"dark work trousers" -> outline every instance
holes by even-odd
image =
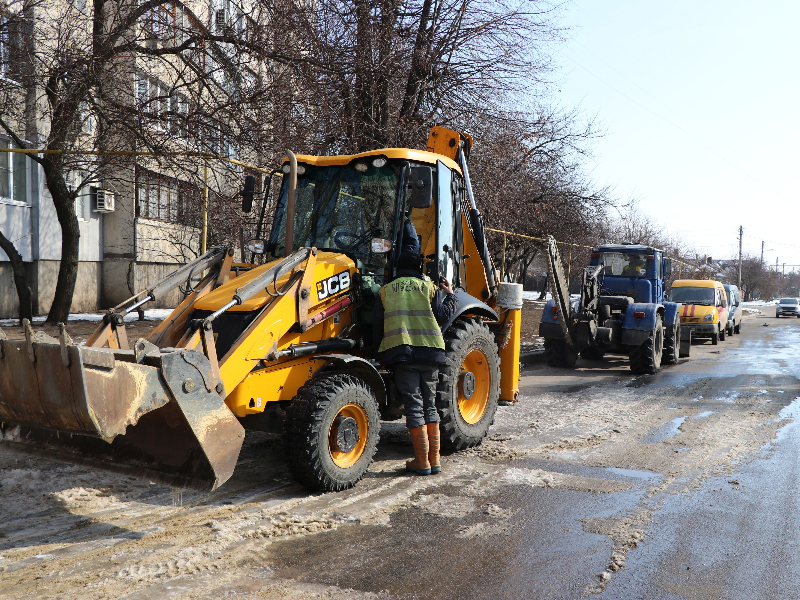
[[[439,417],[435,404],[439,365],[404,362],[393,364],[394,380],[403,403],[408,429],[421,427],[428,423],[439,423]]]

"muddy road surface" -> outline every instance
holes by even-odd
[[[0,444],[0,597],[11,599],[90,598],[271,598],[623,598],[797,598],[800,594],[800,507],[797,470],[800,430],[794,423],[800,412],[800,319],[777,319],[767,312],[746,317],[741,332],[714,347],[709,342],[692,346],[692,357],[653,376],[632,376],[624,359],[610,358],[566,371],[533,364],[522,371],[520,403],[500,408],[490,436],[481,447],[443,457],[443,474],[427,477],[405,476],[401,470],[413,451],[401,422],[383,423],[379,451],[367,477],[353,489],[337,494],[311,494],[288,478],[278,437],[249,434],[233,478],[209,495],[23,455]]]

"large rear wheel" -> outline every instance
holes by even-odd
[[[481,320],[476,318],[460,318],[444,333],[447,363],[441,367],[436,402],[441,421],[440,432],[443,446],[450,449],[459,450],[477,445],[485,438],[492,423],[498,404],[500,380],[500,360],[493,334]]]
[[[339,491],[352,487],[363,477],[372,461],[377,445],[380,427],[379,409],[374,396],[366,383],[356,377],[345,374],[329,374],[312,379],[299,389],[286,414],[284,442],[289,468],[296,479],[310,489],[321,491]]]
[[[570,368],[574,367],[578,357],[578,350],[576,346],[570,346],[564,339],[544,338],[544,354],[546,362],[549,366],[563,368]]]

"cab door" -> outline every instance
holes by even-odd
[[[434,282],[438,284],[442,276],[446,277],[451,283],[455,283],[456,258],[455,249],[455,218],[454,199],[452,191],[452,171],[441,162],[437,160],[437,192],[436,197],[437,207],[437,238],[435,262],[436,266]]]

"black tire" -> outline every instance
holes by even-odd
[[[727,336],[727,327],[720,327],[719,330],[719,341],[725,341]]]
[[[656,319],[656,324],[648,339],[630,353],[629,357],[631,370],[637,374],[655,374],[660,370],[662,359],[664,339],[662,319],[659,314]]]
[[[741,332],[741,322],[740,322],[734,325],[734,333],[736,334],[740,334]]]
[[[550,366],[560,368],[573,368],[578,358],[578,351],[576,346],[571,346],[562,339],[544,338],[544,354],[546,362]]]
[[[485,438],[492,423],[498,406],[500,390],[500,360],[495,337],[484,323],[478,318],[458,318],[444,334],[447,363],[440,368],[436,402],[440,418],[440,431],[442,447],[453,450],[460,450],[478,445]],[[473,391],[468,399],[464,391],[464,384],[467,371],[474,374],[466,392]]]
[[[357,377],[345,374],[326,374],[313,378],[301,387],[287,410],[283,440],[289,468],[293,475],[302,485],[317,491],[340,491],[352,487],[363,477],[373,459],[379,438],[380,426],[379,408],[375,398],[367,384]],[[333,421],[341,414],[342,418],[349,418],[356,422],[357,438],[351,451],[345,454],[336,443],[335,436],[339,430]]]
[[[670,332],[664,336],[663,353],[662,351],[661,365],[673,365],[678,363],[680,338],[680,324],[676,323],[675,327]]]
[[[713,333],[711,337],[712,345],[718,345],[719,341],[719,329],[717,333]]]
[[[600,348],[596,346],[590,346],[580,351],[580,355],[583,359],[591,361],[598,361],[604,359],[605,351]]]

